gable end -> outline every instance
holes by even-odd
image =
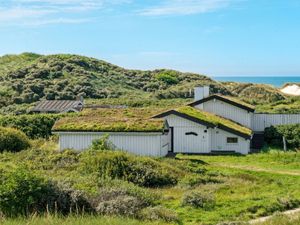
[[[218,95],[212,95],[208,97],[188,104],[188,106],[192,106],[193,107],[209,101],[212,100],[216,99],[224,102],[237,107],[247,111],[249,112],[253,112],[256,110],[252,108],[239,103],[223,97]]]

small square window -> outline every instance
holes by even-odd
[[[227,143],[232,144],[238,143],[238,138],[234,137],[227,137]]]

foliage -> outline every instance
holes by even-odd
[[[44,216],[38,216],[34,215],[29,218],[19,217],[21,218],[6,218],[0,219],[1,225],[19,225],[23,224],[30,225],[75,225],[114,225],[174,225],[174,223],[168,223],[161,221],[141,221],[141,220],[124,217],[116,216],[110,216],[88,215],[84,215],[78,214],[67,216],[60,216],[53,214],[48,214]]]
[[[105,134],[107,135],[103,135],[100,139],[93,140],[92,145],[90,149],[93,150],[101,151],[111,149],[111,150],[115,148],[114,147],[113,145],[109,140],[109,135]]]
[[[0,127],[0,153],[4,151],[17,152],[26,149],[30,146],[30,144],[29,140],[25,134],[21,131],[11,128]]]
[[[216,201],[214,195],[210,193],[204,193],[196,191],[191,191],[193,192],[189,192],[184,195],[182,201],[182,205],[187,206],[187,205],[192,206],[197,208],[210,209],[214,207],[216,203]]]
[[[3,214],[8,216],[29,215],[32,213],[53,212],[57,212],[65,214],[72,212],[72,210],[82,211],[83,210],[89,211],[90,209],[89,204],[81,193],[65,187],[59,187],[59,186],[31,173],[25,169],[17,168],[9,171],[1,170],[2,173],[0,187],[0,210]]]
[[[177,180],[174,173],[170,168],[165,165],[154,160],[149,157],[140,157],[128,154],[128,153],[117,151],[91,151],[91,150],[82,154],[82,166],[84,171],[91,172],[97,172],[99,177],[103,179],[122,179],[126,181],[131,182],[140,186],[149,187],[157,187],[176,184]]]
[[[176,72],[174,71],[163,71],[159,73],[155,76],[156,79],[165,83],[169,85],[176,84],[179,82],[177,76]]]
[[[4,116],[0,116],[0,126],[17,128],[18,129],[22,131],[29,137],[34,139],[35,138],[49,138],[51,134],[51,130],[55,122],[58,118],[63,117],[60,115],[38,114],[34,114],[36,115],[22,115],[14,116],[10,115]]]
[[[271,102],[267,104],[261,104],[257,105],[256,110],[258,112],[277,113],[285,113],[283,114],[293,113],[297,114],[300,113],[300,96],[296,97],[289,97],[283,100],[275,101]]]
[[[62,152],[57,151],[57,143],[51,139],[48,140],[32,140],[32,148],[18,153],[11,153],[7,152],[0,154],[0,164],[2,168],[13,168],[17,165],[24,166],[34,172],[35,176],[43,179],[47,184],[49,180],[61,189],[70,189],[86,196],[93,209],[99,203],[98,198],[112,199],[112,196],[123,196],[118,199],[137,199],[145,203],[137,213],[138,220],[115,216],[92,215],[73,208],[71,215],[63,216],[59,212],[49,212],[44,216],[39,214],[28,218],[19,218],[13,219],[0,217],[0,224],[59,224],[127,224],[147,224],[147,217],[151,220],[148,224],[166,224],[163,217],[168,217],[176,213],[180,224],[220,224],[224,221],[244,221],[268,215],[291,208],[299,207],[300,194],[299,187],[300,183],[299,172],[300,152],[286,152],[271,150],[267,153],[253,154],[245,156],[223,156],[181,155],[175,158],[150,158],[162,167],[178,181],[178,185],[172,185],[150,188],[136,185],[123,179],[113,179],[108,176],[100,177],[97,165],[92,159],[94,155],[104,156],[100,153],[112,153],[108,151],[96,151],[77,153],[70,150]],[[203,193],[213,193],[217,205],[211,208],[196,208],[189,205],[183,206],[181,202],[184,195],[193,191]],[[134,156],[136,161],[142,160],[149,157]],[[206,182],[211,179],[215,179],[222,182]],[[198,183],[199,178],[204,178],[205,182]],[[62,188],[60,184],[63,180],[64,184]],[[159,221],[153,220],[160,217]],[[89,160],[87,154],[91,154]]]
[[[0,68],[0,76],[1,74],[0,86],[9,88],[4,102],[1,98],[0,106],[8,106],[12,104],[32,103],[44,99],[52,100],[55,99],[75,99],[78,94],[88,98],[100,98],[104,99],[108,98],[112,99],[127,95],[136,94],[148,94],[154,96],[157,91],[163,90],[167,90],[173,85],[177,86],[184,93],[189,92],[190,84],[196,82],[199,84],[206,83],[210,83],[216,86],[221,86],[220,84],[204,76],[198,74],[184,73],[172,71],[161,70],[149,71],[127,70],[111,64],[97,59],[74,55],[60,54],[62,55],[52,55],[46,56],[34,55],[29,57],[15,56],[5,56],[0,58],[0,62],[3,62]],[[22,66],[18,66],[18,58],[22,58]]]
[[[243,134],[248,135],[250,136],[252,133],[252,131],[248,128],[238,124],[230,120],[225,119],[214,114],[200,110],[194,108],[189,106],[184,106],[177,109],[175,110],[178,111],[180,113],[182,113],[195,118],[206,122],[212,124],[216,126],[221,125],[239,132]]]
[[[265,129],[265,141],[269,144],[281,147],[283,146],[283,138],[281,137],[285,137],[287,144],[289,148],[300,148],[300,124],[293,124],[289,125],[284,125],[272,126],[268,128]]]
[[[165,208],[161,206],[156,206],[152,207],[149,207],[144,209],[141,213],[142,218],[144,219],[153,221],[158,220],[162,220],[166,222],[179,222],[179,219],[176,213],[172,210]]]
[[[270,85],[264,84],[243,83],[231,82],[223,82],[222,84],[235,96],[237,96],[244,101],[254,105],[263,105],[266,103],[272,103],[274,102],[281,101],[287,98],[284,94],[280,92],[280,90]]]

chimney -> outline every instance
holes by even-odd
[[[82,95],[78,95],[76,98],[76,100],[82,102],[83,104],[84,100],[84,99]]]
[[[209,94],[210,90],[209,92],[209,86],[203,86],[201,87],[195,87],[194,92],[194,101],[202,100],[203,99],[207,97],[209,97],[210,93]]]

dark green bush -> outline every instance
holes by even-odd
[[[92,209],[81,192],[75,191],[64,185],[51,182],[31,173],[29,170],[17,168],[19,169],[12,169],[8,170],[0,169],[1,176],[0,179],[0,212],[6,216],[17,216],[22,215],[27,216],[33,213],[55,212],[65,214],[72,212],[91,211]]]
[[[214,195],[210,193],[204,193],[197,191],[192,191],[187,193],[183,196],[182,203],[183,206],[191,206],[197,208],[209,209],[214,207],[216,203],[216,201]]]
[[[27,137],[23,132],[13,128],[10,128],[0,127],[0,153],[4,151],[17,152],[21,151],[28,148],[30,145],[29,139]]]
[[[265,129],[265,140],[268,144],[280,147],[284,146],[283,145],[283,141],[282,137],[285,137],[287,142],[287,146],[290,148],[299,148],[300,146],[300,124],[292,124],[290,125],[286,125],[272,126],[268,128]]]
[[[61,116],[62,115],[57,115],[38,114],[34,115],[30,115],[8,116],[0,116],[0,126],[8,127],[12,127],[18,129],[22,131],[29,137],[33,139],[36,138],[48,138],[51,134],[51,130],[56,120],[60,118]]]
[[[169,185],[173,185],[177,183],[177,179],[172,170],[172,169],[161,163],[149,157],[141,157],[132,155],[124,152],[118,151],[95,151],[92,150],[82,153],[81,157],[81,161],[83,165],[83,169],[88,172],[98,172],[100,179],[121,179],[126,181],[131,182],[140,186],[149,187],[157,187]]]

